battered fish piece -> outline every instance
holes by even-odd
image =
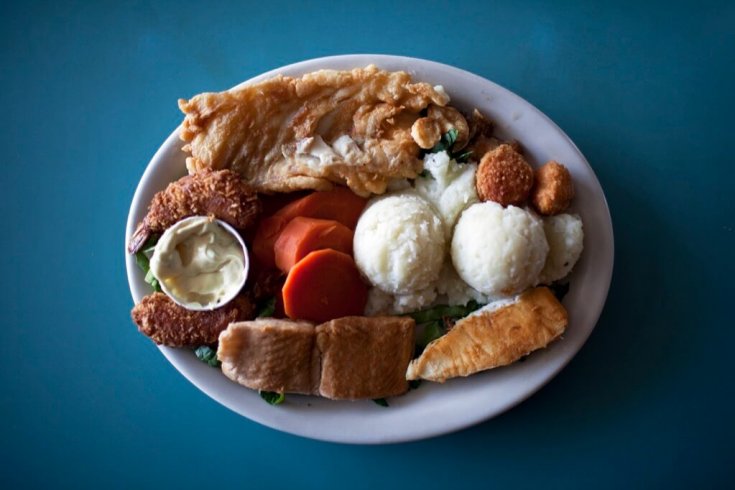
[[[192,311],[179,306],[163,293],[157,292],[145,297],[132,309],[131,316],[141,332],[152,339],[155,343],[172,347],[192,347],[215,343],[218,339],[219,334],[232,322],[250,320],[255,316],[255,307],[246,295],[240,295],[222,307],[209,311]]]
[[[187,217],[197,215],[213,216],[226,222],[237,229],[243,230],[254,224],[259,215],[261,207],[256,193],[238,174],[230,170],[210,171],[206,170],[191,176],[186,176],[168,185],[165,190],[157,193],[150,204],[148,212],[143,221],[139,224],[128,245],[129,253],[135,253],[142,247],[151,233],[161,233],[180,220]]]
[[[535,171],[535,183],[531,193],[531,202],[533,206],[540,214],[547,215],[553,215],[563,213],[569,206],[574,196],[574,189],[571,175],[565,166],[555,161],[549,161]]]
[[[384,193],[388,182],[395,178],[415,178],[422,168],[418,146],[411,136],[411,127],[421,112],[431,104],[441,107],[448,103],[448,95],[425,83],[414,83],[406,72],[386,72],[372,65],[348,71],[321,70],[296,78],[281,76],[241,88],[217,93],[203,93],[189,100],[179,99],[179,107],[185,115],[180,136],[186,144],[182,149],[192,155],[186,159],[190,174],[207,169],[232,169],[246,179],[259,193],[288,192],[305,189],[328,190],[334,184],[343,184],[359,195]]]
[[[538,287],[522,293],[515,302],[495,309],[490,305],[458,321],[447,334],[430,343],[419,358],[412,361],[406,373],[407,380],[422,379],[440,382],[459,376],[468,376],[477,372],[513,363],[533,351],[545,347],[562,334],[569,322],[565,308],[547,287]]]
[[[484,201],[492,200],[504,206],[513,205],[520,205],[526,201],[533,185],[534,174],[531,167],[520,154],[510,144],[502,144],[483,156],[478,167],[476,175],[476,187],[479,198]]]

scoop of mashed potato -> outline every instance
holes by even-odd
[[[459,276],[474,289],[486,295],[508,295],[517,293],[539,283],[539,275],[545,264],[549,248],[541,219],[530,212],[514,206],[504,207],[497,203],[488,201],[472,205],[462,213],[455,227],[451,245],[452,261]]]
[[[385,195],[371,200],[359,220],[355,230],[353,246],[356,265],[373,285],[386,292],[393,294],[408,294],[423,290],[434,284],[438,277],[446,251],[446,242],[442,221],[428,202],[420,196],[412,192]]]
[[[549,253],[545,264],[540,276],[540,282],[546,284],[563,278],[568,275],[578,260],[583,250],[583,227],[581,218],[577,215],[565,214],[561,214],[544,218],[544,228],[549,247]]]
[[[465,208],[478,201],[475,183],[475,176],[477,168],[477,164],[459,164],[450,158],[445,151],[426,155],[424,159],[424,170],[430,174],[416,179],[415,184],[416,191],[429,201],[439,213],[444,223],[445,229],[445,237],[449,240],[458,217]]]

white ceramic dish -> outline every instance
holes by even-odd
[[[570,278],[571,288],[564,301],[570,315],[570,324],[563,338],[546,349],[533,353],[525,362],[440,384],[426,382],[403,396],[389,399],[390,407],[385,408],[368,401],[338,402],[312,397],[289,395],[285,404],[275,407],[264,402],[257,393],[231,382],[219,371],[198,360],[191,351],[161,347],[161,352],[192,383],[212,398],[241,415],[272,428],[314,439],[350,443],[386,443],[421,439],[462,429],[492,417],[523,401],[546,383],[564,367],[579,350],[595,326],[604,305],[612,276],[614,251],[611,219],[603,191],[593,171],[579,150],[563,131],[535,107],[511,92],[477,75],[446,65],[413,58],[379,55],[346,55],[304,61],[264,73],[243,83],[253,83],[280,74],[295,76],[322,68],[349,69],[373,63],[383,69],[409,71],[417,80],[443,85],[455,106],[465,110],[477,107],[496,123],[500,136],[519,139],[531,164],[537,166],[551,159],[563,162],[572,172],[576,190],[572,211],[581,214],[585,231],[585,249]],[[144,214],[153,195],[172,181],[185,174],[184,155],[176,129],[164,142],[147,167],[134,195],[127,222],[126,243]],[[150,291],[132,256],[126,254],[127,275],[133,299],[137,302]]]

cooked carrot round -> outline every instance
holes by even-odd
[[[274,214],[288,221],[296,217],[305,217],[334,220],[339,222],[353,230],[368,200],[361,197],[344,187],[335,187],[331,190],[314,192],[287,205]]]
[[[283,273],[288,273],[295,264],[312,251],[329,248],[352,255],[353,231],[337,221],[302,217],[296,217],[290,221],[281,232],[274,245],[275,264]]]
[[[353,231],[368,200],[358,196],[345,187],[336,187],[329,191],[321,191],[313,192],[284,206],[273,215],[261,220],[253,240],[253,253],[259,265],[267,269],[276,267],[274,247],[282,231],[294,218],[303,217],[336,221]]]
[[[331,249],[324,249],[309,253],[290,270],[282,291],[285,314],[290,318],[306,320],[319,323],[346,316],[363,315],[367,299],[367,288],[361,277],[353,259],[347,254]]]

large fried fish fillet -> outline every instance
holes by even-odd
[[[470,375],[485,370],[513,363],[528,353],[546,346],[562,334],[568,323],[567,311],[548,288],[540,287],[522,293],[516,301],[496,309],[490,308],[478,311],[457,322],[448,333],[428,345],[420,357],[410,363],[406,376],[408,380],[423,379],[440,382],[453,377]]]
[[[356,194],[383,193],[391,178],[413,178],[421,171],[420,150],[411,135],[411,127],[428,105],[445,106],[449,100],[446,94],[425,83],[414,83],[406,72],[388,72],[371,65],[349,71],[321,70],[296,78],[281,76],[241,88],[217,93],[204,93],[187,100],[179,99],[179,107],[185,115],[180,136],[187,144],[182,148],[189,153],[187,168],[191,174],[204,169],[231,169],[239,173],[259,192],[288,192],[303,189],[327,190],[334,184],[347,184]]]

